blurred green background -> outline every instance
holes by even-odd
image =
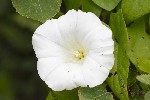
[[[48,93],[47,88],[47,87],[44,82],[40,79],[39,74],[38,76],[36,65],[37,59],[33,50],[32,45],[32,36],[35,30],[41,23],[26,18],[21,16],[17,13],[16,12],[11,3],[11,0],[0,0],[0,100],[45,100],[46,97]]]

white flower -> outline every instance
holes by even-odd
[[[38,73],[42,80],[44,80],[47,85],[51,88],[56,91],[60,91],[65,89],[70,90],[79,86],[84,87],[88,86],[90,87],[94,87],[103,83],[107,77],[109,73],[110,69],[112,69],[114,62],[114,57],[113,53],[114,47],[114,43],[112,39],[112,34],[111,30],[101,23],[101,22],[97,16],[90,12],[86,13],[81,11],[70,10],[64,15],[57,19],[48,20],[43,24],[37,28],[33,36],[33,40],[32,41],[35,52],[38,59],[37,65]]]

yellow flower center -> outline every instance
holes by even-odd
[[[82,50],[78,50],[74,51],[74,57],[78,60],[79,60],[83,59],[85,55],[84,56],[84,51]]]

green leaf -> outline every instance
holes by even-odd
[[[127,55],[126,52],[128,44],[128,38],[127,31],[124,19],[122,13],[122,12],[120,9],[118,12],[114,14],[114,13],[111,14],[110,19],[110,26],[112,30],[114,36],[115,44],[115,49],[114,53],[115,57],[115,61],[114,66],[111,72],[111,77],[110,75],[108,79],[107,80],[107,81],[110,87],[114,93],[119,99],[124,100],[128,100],[129,98],[128,99],[127,83],[129,68],[129,60]]]
[[[78,96],[77,92],[78,94],[77,89],[73,89],[75,90],[66,90],[58,92],[56,91],[50,91],[48,95],[46,100],[78,100]]]
[[[129,23],[135,20],[144,15],[149,13],[150,11],[150,0],[143,0],[145,1],[141,0],[122,0],[122,9],[124,17],[126,22]]]
[[[53,17],[59,12],[61,4],[61,0],[12,0],[13,4],[13,5],[16,9],[17,12],[23,16],[28,17],[26,18],[31,18],[35,20],[42,21],[40,22],[45,22],[47,19],[51,19]]]
[[[21,29],[19,28],[15,28],[17,27],[13,24],[15,23],[10,23],[10,20],[5,21],[5,19],[3,22],[3,19],[0,23],[0,29],[1,37],[5,39],[6,39],[6,40],[11,46],[15,47],[16,50],[21,51],[25,53],[31,51],[32,49],[32,47],[31,43],[28,42],[32,40],[30,38],[32,37],[28,38],[27,37],[28,32],[26,31],[21,31]]]
[[[143,95],[140,94],[142,91],[139,86],[140,85],[135,84],[131,87],[133,88],[130,88],[130,97],[129,95],[130,99],[131,100],[144,100],[144,99]]]
[[[56,100],[56,98],[52,91],[50,91],[46,99],[47,100]]]
[[[92,12],[98,16],[100,16],[101,11],[102,9],[91,0],[64,0],[65,5],[67,9],[68,10],[73,9],[78,10],[80,6],[82,6],[82,10],[86,12]]]
[[[144,83],[140,83],[141,89],[142,89],[146,92],[150,90],[150,89],[149,85],[148,85]]]
[[[7,13],[5,11],[8,7],[8,5],[7,5],[9,1],[7,0],[1,0],[0,7],[1,7],[0,10],[0,16],[1,16],[5,13]]]
[[[137,73],[138,73],[136,68],[132,63],[129,68],[128,81],[127,79],[128,85],[126,86],[131,87],[134,83],[135,85],[136,79]]]
[[[61,16],[65,14],[64,13],[60,11],[60,12],[57,13],[53,18],[53,19],[57,19]]]
[[[150,29],[150,13],[149,13],[148,28]],[[150,30],[149,31],[150,31]]]
[[[150,73],[150,60],[143,58],[138,58],[138,68],[141,68],[139,69],[145,72]]]
[[[98,16],[100,16],[100,14],[102,10],[99,6],[98,6],[91,0],[82,0],[82,10],[86,12],[92,12]]]
[[[150,74],[146,75],[143,75],[137,76],[137,78],[139,81],[148,85],[150,85]]]
[[[79,100],[114,100],[112,95],[108,92],[106,90],[103,86],[99,85],[101,86],[97,86],[93,88],[88,88],[90,87],[85,88],[81,88],[78,93],[79,97]]]
[[[140,19],[135,21],[136,22],[131,25],[131,26],[127,28],[128,30],[129,39],[129,43],[127,53],[132,63],[137,67],[138,67],[138,59],[141,58],[143,59],[141,63],[140,61],[140,66],[143,62],[146,63],[144,60],[144,59],[148,59],[146,60],[150,59],[150,37],[145,31],[145,22],[144,17]],[[144,65],[143,67],[145,67]]]
[[[149,91],[145,94],[144,99],[146,100],[150,100],[150,91]]]
[[[24,28],[29,28],[32,32],[36,30],[35,29],[41,25],[41,22],[30,19],[27,18],[22,16],[17,13],[12,16],[12,20],[20,26]]]
[[[9,74],[4,72],[6,71],[2,72],[2,69],[0,72],[0,100],[14,100],[15,99],[14,96],[14,91],[11,90],[13,90],[12,85],[10,80],[11,80],[9,76],[7,75]]]
[[[78,10],[81,5],[81,0],[64,0],[65,5],[67,10],[69,10],[73,9]]]
[[[121,0],[92,0],[93,2],[102,8],[109,11],[113,10],[118,4]]]

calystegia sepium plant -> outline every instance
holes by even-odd
[[[12,3],[18,13],[23,16],[41,22],[41,25],[33,32],[32,41],[33,49],[37,58],[37,72],[39,76],[45,83],[49,89],[49,92],[45,98],[47,100],[150,100],[150,30],[150,0],[79,0],[12,0]]]

